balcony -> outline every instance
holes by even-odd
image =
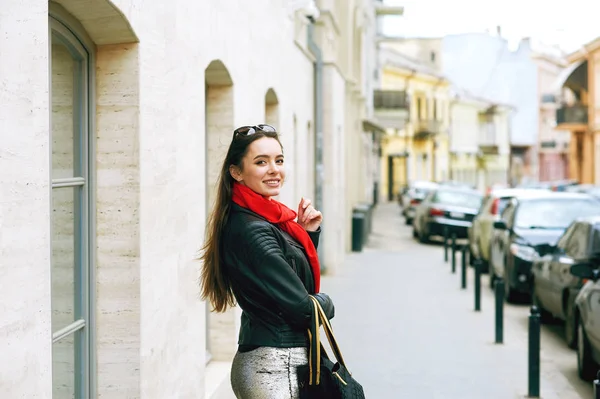
[[[498,145],[496,137],[496,127],[494,123],[489,122],[485,122],[480,125],[480,130],[478,140],[478,146],[480,151],[485,155],[498,155]]]
[[[400,6],[394,6],[386,4],[382,1],[376,1],[374,2],[376,14],[378,16],[394,15],[397,16],[402,16],[404,13],[404,7]]]
[[[402,129],[405,125],[409,116],[409,98],[406,91],[394,90],[374,90],[373,98],[374,114],[377,123],[383,127],[386,128]]]
[[[580,104],[570,106],[563,106],[557,109],[556,112],[557,128],[567,128],[563,125],[570,125],[574,127],[583,128],[588,125],[588,111],[587,106]]]
[[[416,139],[426,139],[432,136],[439,134],[441,131],[441,121],[435,120],[418,120],[415,122],[414,137]]]
[[[543,94],[541,97],[541,103],[546,104],[552,104],[557,102],[557,97],[553,94]]]

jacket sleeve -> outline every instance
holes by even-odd
[[[307,291],[300,279],[289,265],[284,255],[273,226],[263,222],[251,222],[244,231],[244,245],[246,257],[257,276],[260,285],[265,295],[271,298],[278,311],[279,315],[291,325],[307,328],[310,324],[313,307]],[[333,308],[333,304],[327,295],[319,299],[323,308]]]
[[[318,247],[321,231],[321,227],[320,227],[315,231],[307,231],[308,234],[316,249]]]

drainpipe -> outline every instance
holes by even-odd
[[[307,28],[307,45],[309,50],[315,58],[314,67],[314,114],[315,136],[315,160],[316,164],[315,183],[316,187],[315,196],[315,205],[316,209],[323,210],[323,112],[323,58],[321,49],[314,40],[315,22],[315,18],[308,16],[310,23]],[[324,248],[323,241],[323,234],[320,238],[319,253]],[[321,261],[321,271],[325,272],[326,268]]]

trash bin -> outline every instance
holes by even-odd
[[[365,222],[365,213],[359,210],[355,209],[352,215],[352,252],[361,252],[363,247],[364,238]]]
[[[354,207],[354,211],[361,211],[364,215],[363,238],[363,245],[367,242],[371,229],[371,220],[372,208],[370,204],[364,203],[360,203]]]

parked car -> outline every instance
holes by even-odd
[[[456,234],[457,238],[467,238],[467,230],[471,225],[473,219],[481,206],[482,196],[480,193],[474,190],[457,188],[446,186],[439,186],[438,188],[430,192],[417,208],[413,225],[413,237],[417,238],[424,243],[430,241],[430,237],[435,235],[439,236],[443,235],[446,229],[449,235]]]
[[[570,269],[573,264],[585,262],[598,255],[599,248],[594,247],[600,243],[600,216],[591,216],[576,219],[566,230],[550,253],[546,254],[533,262],[532,270],[533,276],[533,302],[537,305],[541,312],[543,320],[554,318],[564,320],[566,344],[575,349],[577,342],[576,316],[573,311],[575,299],[583,284],[583,279],[570,274]],[[596,214],[600,215],[600,208]]]
[[[468,189],[475,189],[475,186],[469,183],[461,182],[462,181],[449,180],[445,180],[447,181],[443,181],[439,182],[439,185],[457,188]]]
[[[554,245],[558,239],[572,222],[579,217],[597,214],[600,209],[600,201],[586,194],[549,192],[538,191],[519,196],[512,199],[506,207],[500,219],[494,222],[494,230],[492,246],[491,286],[496,278],[501,277],[505,280],[505,299],[510,302],[514,300],[516,294],[531,294],[532,277],[531,268],[534,260]]]
[[[597,371],[600,367],[600,261],[597,256],[588,261],[579,263],[572,265],[570,270],[571,274],[581,279],[585,282],[575,300],[575,306],[577,337],[577,367],[580,378],[589,381],[594,379]],[[594,235],[594,248],[600,249],[600,237]]]
[[[586,193],[596,197],[600,199],[600,186],[598,186],[590,184],[581,184],[579,185],[574,185],[567,187],[565,191],[570,192]]]
[[[473,221],[472,225],[468,230],[469,247],[471,260],[479,259],[483,262],[482,267],[482,272],[487,272],[489,267],[493,227],[493,223],[501,218],[499,217],[511,199],[518,195],[530,193],[531,189],[510,189],[500,189],[492,190],[483,200],[483,204]]]
[[[406,193],[402,198],[402,206],[403,208],[402,213],[405,218],[406,225],[412,224],[416,212],[416,208],[431,191],[438,187],[438,184],[430,181],[416,181],[410,185]]]
[[[551,183],[551,190],[554,191],[559,192],[563,192],[565,191],[570,187],[575,185],[579,185],[577,181],[572,179],[569,179],[565,180],[561,180],[549,182]]]

